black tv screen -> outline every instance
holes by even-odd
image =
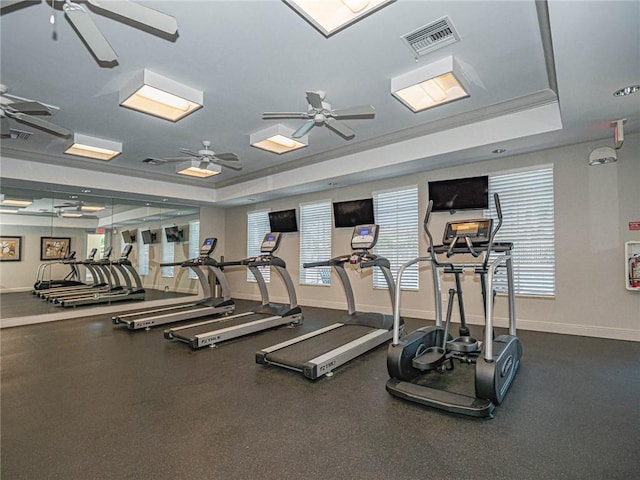
[[[144,244],[150,244],[154,243],[155,237],[154,239],[155,235],[149,230],[144,230],[140,232],[141,237]]]
[[[478,209],[488,209],[488,176],[478,176],[465,178],[428,182],[429,195],[429,199],[433,201],[432,211],[448,211]]]
[[[179,227],[175,226],[168,226],[170,227],[165,227],[165,233],[167,242],[181,242],[183,239],[183,230],[180,230]]]
[[[130,243],[134,243],[136,240],[135,233],[131,231],[127,230],[124,230],[121,232],[124,242],[128,244]]]
[[[294,209],[287,210],[268,213],[269,217],[270,229],[271,232],[277,232],[281,233],[294,232],[298,231],[296,216],[296,210]]]
[[[335,228],[348,227],[353,227],[358,225],[375,223],[374,215],[373,198],[364,199],[333,203],[334,221]]]

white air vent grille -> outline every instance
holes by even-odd
[[[419,28],[403,36],[402,39],[417,56],[422,56],[434,50],[459,41],[460,38],[453,25],[448,17],[444,17],[432,23]]]

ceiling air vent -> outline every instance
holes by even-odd
[[[419,28],[401,37],[404,42],[409,46],[416,56],[422,56],[434,50],[459,41],[460,38],[453,25],[448,17],[443,18]]]
[[[27,140],[34,134],[31,132],[23,131],[11,128],[10,131],[10,135],[11,139],[16,139]]]

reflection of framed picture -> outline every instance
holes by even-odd
[[[41,237],[40,260],[46,261],[47,260],[54,260],[62,258],[67,254],[70,248],[70,238],[50,237]]]
[[[22,237],[16,236],[0,236],[0,261],[21,261]]]

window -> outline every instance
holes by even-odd
[[[264,210],[260,211],[247,212],[247,257],[252,257],[260,255],[260,248],[266,234],[270,232],[270,227],[268,215],[269,210]],[[267,283],[270,281],[270,271],[269,267],[259,267],[264,278]],[[247,281],[256,281],[252,273],[247,268]]]
[[[321,261],[331,259],[332,229],[332,205],[330,200],[313,203],[300,204],[300,272],[299,283],[305,285],[331,285],[331,267],[302,268],[304,263]]]
[[[200,224],[199,220],[189,222],[189,250],[188,254],[190,259],[197,258],[200,252]],[[190,267],[189,269],[188,278],[193,279],[198,279],[198,277],[194,271]]]
[[[149,245],[144,243],[140,235],[139,234],[137,239],[138,245],[138,271],[140,275],[149,275]]]
[[[162,237],[162,263],[170,263],[174,262],[174,242],[168,242],[164,230],[165,228],[174,225],[163,225],[160,233]],[[169,266],[167,267],[161,267],[161,274],[162,278],[174,278],[174,266]]]
[[[376,222],[379,226],[379,234],[377,244],[374,250],[375,254],[387,258],[390,262],[392,273],[396,281],[397,272],[401,265],[419,256],[419,249],[418,190],[417,185],[399,190],[373,192],[375,216]],[[408,267],[403,274],[402,285],[403,289],[417,290],[419,286],[418,264]],[[374,288],[388,288],[387,284],[380,269],[376,268],[374,272],[373,283]]]
[[[493,197],[494,192],[498,192],[503,216],[503,224],[494,241],[514,242],[513,254],[514,273],[514,293],[526,295],[547,296],[555,295],[554,201],[553,182],[553,166],[546,166],[542,168],[500,175],[490,175],[489,180],[490,208],[484,215],[497,218]],[[506,292],[506,269],[500,269],[495,278],[495,284],[497,292]]]

